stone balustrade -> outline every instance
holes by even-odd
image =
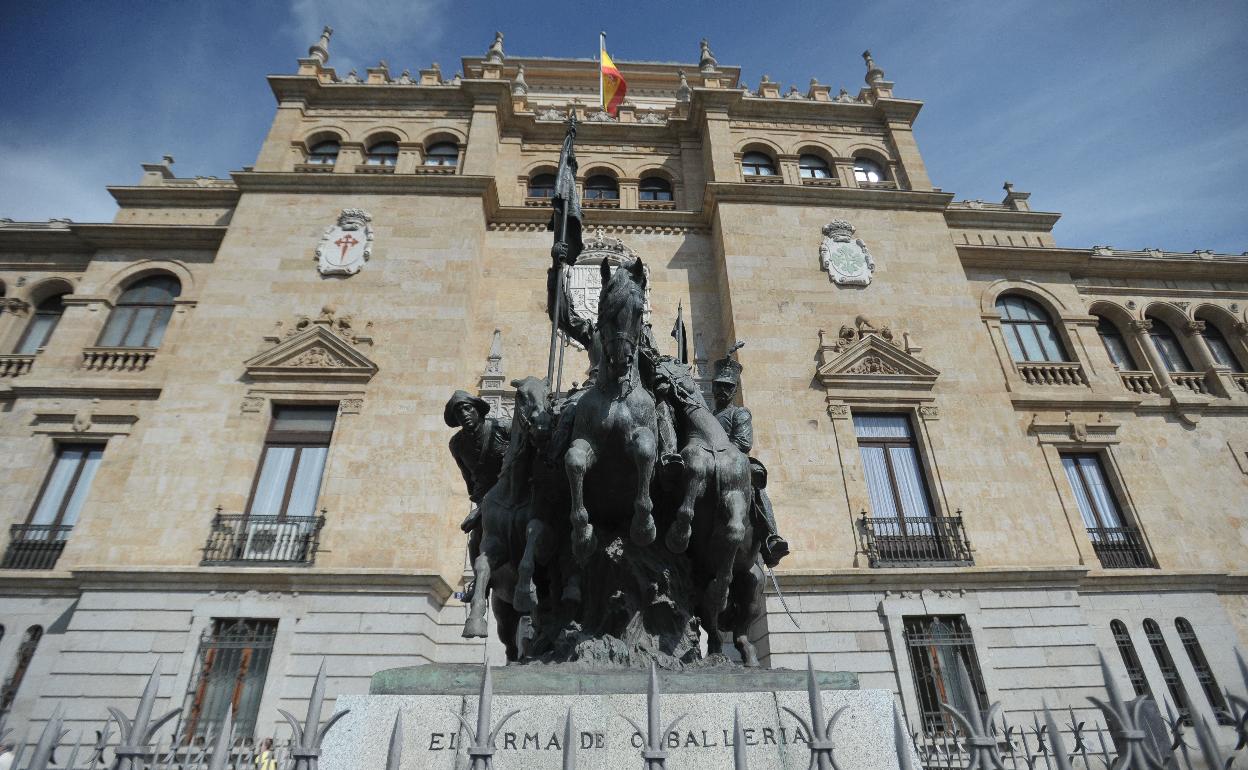
[[[156,348],[147,348],[94,347],[83,350],[83,369],[98,371],[112,371],[135,372],[145,370],[156,354]]]
[[[1209,389],[1206,380],[1206,375],[1202,373],[1192,372],[1171,372],[1169,376],[1173,383],[1178,386],[1186,387],[1195,393],[1201,395],[1209,395]]]
[[[1143,395],[1159,394],[1160,390],[1154,374],[1150,371],[1120,371],[1119,373],[1123,386],[1131,392]]]
[[[1028,385],[1060,386],[1086,386],[1087,381],[1080,363],[1062,362],[1016,362],[1016,367],[1019,374]]]
[[[11,354],[9,355],[0,355],[0,378],[9,377],[16,377],[29,372],[33,364],[34,354],[27,355]]]

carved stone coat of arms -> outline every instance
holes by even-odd
[[[875,268],[875,264],[864,242],[860,239],[852,238],[856,228],[844,220],[837,219],[822,228],[823,238],[820,248],[820,260],[821,268],[828,273],[831,280],[839,285],[869,285]]]
[[[326,230],[316,251],[318,262],[318,271],[323,275],[354,275],[360,271],[371,255],[373,232],[370,224],[372,216],[360,209],[343,209],[336,224]]]

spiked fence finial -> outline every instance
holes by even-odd
[[[63,714],[62,707],[58,704],[54,709],[50,718],[45,724],[31,757],[27,770],[47,770],[51,760],[52,754],[66,733],[63,729]]]
[[[647,729],[643,730],[640,725],[627,716],[624,717],[644,739],[641,755],[645,763],[646,770],[663,770],[666,766],[667,754],[663,747],[665,737],[686,715],[682,714],[670,722],[665,729],[661,729],[659,680],[656,663],[652,660],[650,665],[647,698]]]
[[[575,770],[576,766],[576,736],[573,719],[572,709],[569,707],[566,714],[564,729],[564,740],[562,764],[562,770]]]
[[[741,724],[740,705],[734,707],[733,746],[734,766],[734,770],[748,770],[748,759],[747,755],[744,731]]]
[[[229,760],[234,728],[233,723],[234,712],[232,703],[227,708],[226,717],[213,742],[208,770],[226,770]]]
[[[396,712],[395,718],[390,738],[387,757],[386,770],[399,770],[401,761],[403,734],[402,731],[402,712]]]
[[[145,759],[151,752],[149,745],[161,727],[180,713],[182,708],[174,708],[153,721],[152,717],[159,688],[161,662],[158,660],[145,686],[133,719],[127,718],[123,712],[113,706],[108,708],[112,719],[116,721],[120,732],[119,738],[120,742],[115,750],[116,770],[139,770],[143,767]]]
[[[308,703],[306,719],[301,726],[297,718],[286,710],[278,710],[291,726],[294,740],[291,753],[294,763],[291,770],[317,770],[322,742],[328,732],[340,719],[348,714],[349,710],[340,711],[334,714],[322,725],[320,721],[326,689],[326,663],[323,658],[317,674]]]
[[[493,730],[490,730],[493,692],[491,666],[486,661],[479,694],[477,721],[475,728],[464,719],[462,715],[455,713],[473,742],[466,751],[471,759],[470,770],[491,770],[496,737],[506,723],[523,709],[515,709],[504,716]]]
[[[811,754],[811,767],[820,770],[840,770],[834,755],[834,748],[831,736],[837,722],[848,706],[840,707],[825,724],[822,697],[813,665],[813,658],[807,654],[807,693],[811,718],[808,722],[794,710],[787,707],[782,707],[802,725],[810,737],[809,747]]]

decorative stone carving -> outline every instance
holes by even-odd
[[[588,115],[586,119],[590,122],[616,122],[614,118],[612,118],[610,114],[604,110],[599,110]]]
[[[717,67],[717,61],[710,49],[707,38],[703,38],[700,42],[700,48],[699,67],[701,72],[706,73],[716,72]]]
[[[642,114],[638,120],[638,123],[645,124],[661,125],[666,123],[667,121],[664,115],[658,112],[647,112]]]
[[[920,361],[895,340],[893,332],[886,326],[878,327],[861,314],[855,320],[855,326],[843,325],[835,341],[829,343],[821,330],[816,377],[830,391],[847,390],[856,392],[866,388],[930,390],[939,374],[937,370]]]
[[[366,382],[376,373],[377,367],[370,359],[358,350],[356,346],[372,342],[371,337],[355,335],[350,315],[340,315],[332,305],[326,305],[315,319],[302,315],[291,329],[282,334],[265,335],[265,341],[272,343],[272,347],[245,362],[246,373],[253,381],[298,380],[323,382],[327,380]]]
[[[1202,320],[1188,320],[1184,326],[1184,331],[1186,335],[1191,336],[1202,334],[1205,330],[1206,326],[1206,322]]]
[[[939,419],[939,409],[937,405],[920,405],[918,411],[920,418],[927,421]]]
[[[679,70],[679,84],[676,93],[677,101],[682,102],[689,102],[691,99],[692,90],[688,82],[686,74],[683,70]]]
[[[319,272],[323,275],[353,275],[359,272],[371,256],[373,241],[373,231],[370,224],[372,216],[361,209],[350,208],[342,210],[336,224],[326,230],[316,251]]]
[[[357,414],[361,411],[363,403],[363,398],[348,398],[339,400],[339,413],[344,415],[349,414]]]
[[[535,119],[541,121],[564,121],[567,117],[566,113],[553,107],[548,107],[535,113]]]
[[[1150,319],[1133,319],[1128,324],[1131,331],[1139,333],[1146,333],[1151,330],[1153,324]]]
[[[19,298],[13,297],[0,297],[0,312],[12,314],[21,317],[25,317],[30,309],[29,303]]]
[[[523,64],[520,64],[516,75],[513,81],[512,92],[514,96],[523,96],[528,94],[528,87],[525,75],[525,68]]]
[[[494,39],[487,52],[485,62],[489,64],[501,65],[505,63],[506,55],[503,48],[503,33],[496,31]]]
[[[489,414],[493,416],[500,415],[511,418],[514,406],[514,391],[507,383],[502,364],[503,357],[501,331],[495,328],[492,337],[485,369],[481,375],[477,395],[490,406]]]
[[[254,413],[259,413],[263,411],[265,405],[266,399],[260,396],[245,396],[242,401],[241,408],[241,413],[245,414]]]
[[[619,239],[606,236],[602,228],[598,228],[592,236],[584,241],[584,247],[575,265],[568,270],[568,294],[570,298],[572,312],[587,320],[597,321],[598,303],[602,280],[599,266],[605,258],[613,271],[623,264],[631,264],[638,256]],[[650,294],[649,269],[647,265],[644,269],[647,277],[645,293],[645,305],[643,317],[648,321],[650,310]]]
[[[364,82],[359,76],[356,70],[352,69],[344,79],[342,82],[348,84],[360,84]]]
[[[823,228],[823,239],[819,251],[821,268],[828,273],[831,280],[839,285],[869,285],[875,268],[875,264],[864,242],[860,239],[852,238],[855,228],[845,220],[835,219]]]
[[[843,402],[828,402],[826,409],[829,417],[833,419],[849,419],[850,415],[850,410],[849,405]]]

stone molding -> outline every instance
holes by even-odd
[[[326,306],[315,320],[303,315],[283,336],[269,335],[264,338],[274,346],[244,362],[246,376],[253,382],[289,382],[294,381],[367,383],[378,371],[377,365],[354,347],[362,343],[371,343],[371,338],[354,335],[349,316],[337,315],[332,307]]]
[[[1121,443],[1117,432],[1121,424],[1114,422],[1107,422],[1103,413],[1097,415],[1095,422],[1090,422],[1077,416],[1071,411],[1067,409],[1063,420],[1047,419],[1039,413],[1034,414],[1027,430],[1043,444],[1070,445],[1085,446],[1091,448],[1109,446]]]
[[[1202,258],[1193,254],[1167,254],[1147,252],[1134,252],[1107,254],[1091,249],[1072,249],[1045,247],[1021,247],[954,244],[964,267],[985,268],[1000,270],[1036,270],[1069,272],[1073,278],[1089,277],[1166,278],[1189,280],[1204,279],[1241,282],[1248,259],[1237,255],[1226,255],[1216,258]]]
[[[894,339],[892,331],[886,326],[876,329],[864,316],[857,316],[856,328],[843,324],[835,342],[828,342],[821,329],[816,378],[829,392],[829,398],[842,398],[868,390],[931,391],[939,375],[939,371],[917,359]]]

